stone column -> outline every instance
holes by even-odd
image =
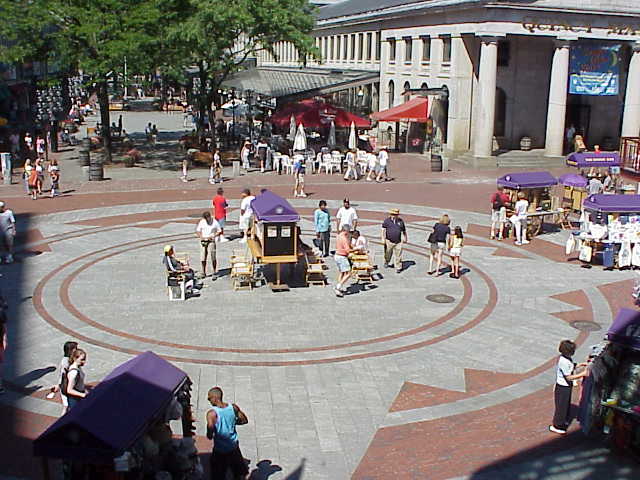
[[[545,156],[562,156],[563,152],[564,132],[565,128],[567,95],[568,85],[569,64],[570,42],[566,40],[556,40],[552,63],[548,105],[548,109],[545,142]]]
[[[474,146],[474,156],[479,157],[491,157],[493,149],[493,137],[495,113],[496,82],[497,70],[497,38],[493,37],[482,37],[481,42],[479,69],[478,92],[477,104],[478,112]]]
[[[635,42],[632,47],[632,54],[629,66],[627,81],[621,137],[636,137],[640,135],[640,42]]]
[[[471,121],[472,97],[469,93],[473,91],[472,81],[473,77],[473,64],[469,52],[472,48],[468,49],[464,38],[457,36],[452,36],[452,45],[451,80],[449,103],[447,129],[447,150],[455,154],[468,151],[469,147]],[[473,46],[473,38],[467,39]]]

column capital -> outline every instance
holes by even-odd
[[[495,34],[483,33],[479,33],[475,36],[479,37],[482,43],[491,44],[497,44],[500,39],[503,39],[507,36],[504,34]]]
[[[632,53],[640,53],[640,40],[638,41],[634,41],[629,43]]]

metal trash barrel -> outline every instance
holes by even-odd
[[[431,171],[434,172],[441,172],[443,171],[443,167],[442,156],[437,154],[432,154],[431,157]]]
[[[91,156],[89,167],[89,181],[102,181],[104,178],[104,172],[102,159],[97,155]]]
[[[82,139],[79,150],[79,162],[81,166],[90,166],[90,139]]]

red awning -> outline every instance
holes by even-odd
[[[398,106],[382,111],[371,114],[370,117],[376,120],[392,122],[405,121],[423,123],[427,122],[428,114],[428,99],[425,97],[416,97]]]
[[[342,109],[336,107],[327,103],[311,99],[307,99],[299,102],[287,105],[282,109],[276,112],[270,119],[271,123],[280,127],[285,128],[289,126],[291,116],[293,115],[297,124],[302,123],[304,127],[313,128],[328,128],[333,120],[336,127],[350,127],[352,121],[357,128],[370,128],[371,124],[369,120]]]

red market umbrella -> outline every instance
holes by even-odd
[[[392,108],[371,114],[370,117],[378,121],[397,122],[412,122],[423,123],[427,122],[429,112],[428,111],[428,99],[424,97],[416,97],[402,104]]]
[[[354,114],[324,102],[311,99],[307,99],[296,103],[287,105],[282,109],[275,113],[271,118],[271,123],[281,128],[285,128],[289,123],[292,115],[295,119],[296,123],[302,123],[308,128],[329,128],[333,120],[336,127],[349,127],[352,122],[359,128],[370,128],[370,121]]]

